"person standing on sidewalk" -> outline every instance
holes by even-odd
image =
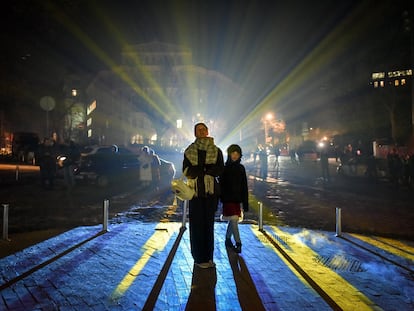
[[[260,169],[259,176],[264,180],[262,181],[266,181],[268,173],[268,155],[266,149],[266,147],[263,147],[260,151],[259,153]]]
[[[326,182],[330,182],[329,163],[329,158],[327,150],[323,149],[321,152],[320,156],[320,160],[322,173],[322,177],[325,183]]]
[[[56,154],[53,142],[50,138],[44,138],[43,143],[39,149],[38,161],[40,168],[41,184],[43,188],[51,190],[54,188],[54,181],[56,173]]]
[[[224,163],[222,151],[214,144],[214,139],[209,136],[208,127],[203,123],[197,123],[194,128],[196,140],[192,144],[188,146],[184,153],[183,167],[183,171],[187,177],[189,186],[195,190],[195,196],[189,202],[189,228],[191,252],[196,265],[202,268],[209,268],[216,267],[213,260],[214,244],[214,217],[218,206],[219,188],[217,179],[222,173],[224,167]]]
[[[80,159],[81,154],[79,150],[75,144],[73,140],[70,140],[66,142],[64,150],[63,156],[65,156],[65,160],[59,165],[63,165],[64,179],[67,189],[69,191],[75,186],[76,182],[74,174],[74,169],[76,164]]]
[[[248,211],[248,193],[247,178],[245,168],[241,163],[242,151],[240,146],[232,143],[227,150],[228,157],[225,164],[224,171],[220,178],[221,191],[221,195],[220,199],[223,204],[223,213],[222,220],[229,220],[227,228],[225,243],[226,247],[233,249],[237,253],[241,253],[241,247],[242,245],[239,232],[238,225],[239,220],[242,216],[242,211]],[[235,242],[235,247],[231,239],[233,235]]]

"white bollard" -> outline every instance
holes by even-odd
[[[187,214],[188,202],[190,201],[186,200],[183,203],[183,209],[182,224],[182,228],[185,228],[186,226],[186,218]]]
[[[263,229],[263,204],[262,202],[258,202],[259,206],[259,230],[262,231]]]
[[[2,239],[8,241],[8,218],[9,204],[2,204],[3,206],[3,230]]]
[[[340,237],[342,232],[341,231],[341,208],[336,208],[336,237]]]
[[[108,218],[109,204],[109,200],[105,199],[107,200],[104,200],[103,211],[103,226],[102,231],[107,232],[108,230]]]

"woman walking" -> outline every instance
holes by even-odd
[[[241,247],[242,245],[238,227],[238,223],[243,211],[247,212],[249,208],[248,203],[248,190],[246,173],[245,168],[241,163],[242,151],[239,145],[233,144],[227,148],[228,157],[225,165],[223,174],[220,178],[221,190],[221,200],[223,204],[223,219],[229,221],[227,227],[225,245],[233,250],[237,253],[241,253]],[[235,242],[235,246],[231,239],[233,235]]]

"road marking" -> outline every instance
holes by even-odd
[[[376,247],[392,254],[414,261],[414,248],[400,241],[387,238],[375,237],[369,237],[357,234],[348,234],[351,236]]]
[[[143,254],[128,272],[121,281],[116,288],[110,297],[114,300],[118,299],[124,295],[125,293],[133,283],[150,259],[154,253],[162,251],[168,243],[172,236],[174,232],[178,231],[181,225],[182,224],[176,223],[159,223],[155,229],[154,233],[141,248],[145,250]],[[164,229],[167,227],[167,230]]]
[[[361,291],[353,286],[334,271],[322,265],[316,264],[314,259],[319,255],[294,236],[281,230],[275,226],[269,226],[275,235],[279,237],[278,245],[311,277],[326,294],[330,297],[344,310],[371,310],[374,308],[377,310],[382,310],[367,297],[361,293]],[[297,273],[291,265],[287,262],[287,266],[297,275]],[[252,230],[256,235],[260,234],[258,230],[254,230],[252,225]],[[280,243],[280,241],[287,241],[287,243]],[[301,277],[299,278],[304,282],[307,282]],[[278,255],[286,262],[282,257],[279,253]]]

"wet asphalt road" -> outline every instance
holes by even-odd
[[[278,168],[273,169],[274,165],[270,156],[268,176],[265,184],[258,178],[252,177],[258,175],[258,165],[255,166],[248,162],[247,166],[251,175],[250,182],[250,187],[259,200],[263,200],[268,207],[267,219],[278,224],[308,228],[335,231],[335,214],[336,208],[340,208],[342,213],[342,226],[344,230],[352,232],[365,233],[409,239],[414,239],[414,189],[406,186],[395,187],[386,179],[371,180],[360,176],[340,176],[335,172],[338,165],[334,160],[330,158],[330,181],[324,181],[322,177],[320,163],[311,161],[298,164],[292,163],[288,157],[281,157]]]

